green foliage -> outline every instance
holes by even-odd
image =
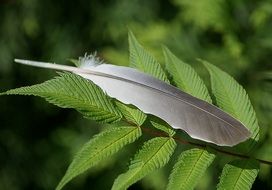
[[[129,32],[129,37],[128,39],[129,43],[130,61],[130,65],[140,70],[153,76],[154,77],[159,79],[167,83],[171,83],[170,82],[167,77],[166,74],[159,63],[153,57],[153,56],[148,53],[139,43],[132,32],[130,30]],[[153,126],[167,133],[171,136],[175,133],[174,130],[173,130],[168,127],[161,124],[159,124],[155,121],[154,120],[151,122]]]
[[[167,187],[168,190],[187,190],[194,189],[196,185],[200,180],[206,170],[215,158],[215,155],[210,153],[207,151],[203,149],[192,149],[185,151],[181,154],[176,163],[170,176],[169,183]]]
[[[179,88],[185,92],[186,92],[198,98],[208,102],[212,104],[212,101],[210,97],[207,89],[203,81],[191,66],[185,63],[176,57],[168,48],[164,47],[164,55],[166,64],[166,68],[170,75],[172,76],[174,84]]]
[[[272,0],[261,0],[257,1],[249,0],[228,1],[224,0],[166,0],[115,0],[107,1],[95,0],[89,1],[79,0],[75,5],[74,1],[1,1],[0,12],[0,84],[1,91],[27,84],[32,84],[52,78],[55,73],[50,71],[25,67],[13,63],[14,57],[61,62],[67,58],[74,58],[88,51],[98,50],[99,54],[106,62],[118,65],[128,66],[127,35],[127,27],[131,28],[139,41],[162,64],[164,59],[163,54],[160,50],[161,44],[166,44],[180,58],[185,62],[192,64],[198,73],[203,77],[204,81],[208,81],[207,73],[200,64],[194,60],[198,57],[208,60],[235,78],[246,90],[258,117],[260,128],[260,139],[258,143],[258,148],[254,148],[250,154],[263,159],[272,160],[271,144],[272,140],[272,80],[264,81],[264,71],[271,71],[272,29]],[[0,96],[0,119],[1,123],[0,142],[1,167],[0,174],[0,184],[1,190],[35,189],[53,189],[64,172],[72,155],[79,149],[79,145],[86,141],[100,129],[101,125],[85,119],[80,115],[69,109],[62,110],[48,104],[40,104],[41,100],[36,98],[6,97]],[[136,142],[119,154],[102,163],[104,166],[114,161],[114,170],[111,165],[91,171],[92,177],[83,176],[68,186],[69,189],[90,189],[90,185],[96,189],[109,189],[114,177],[127,160],[129,153],[138,147]],[[211,189],[217,185],[216,175],[220,174],[225,160],[221,157],[230,158],[219,154],[212,165],[202,178],[196,189]],[[257,189],[272,189],[272,168],[263,166],[252,188]],[[154,187],[144,186],[153,182],[148,178],[145,182],[137,183],[133,189],[158,189],[166,181],[170,168],[165,168],[157,179],[152,172]],[[149,122],[151,116],[148,115],[143,127]],[[123,113],[123,119],[128,120]],[[137,125],[135,121],[128,121]],[[237,152],[236,148],[230,150]]]
[[[144,144],[140,151],[136,154],[129,167],[129,170],[125,173],[120,175],[115,181],[112,188],[113,190],[117,190],[126,189],[131,185],[142,178],[149,173],[164,166],[169,160],[175,149],[176,145],[175,140],[170,137],[169,138],[163,137],[158,137],[150,140]]]
[[[200,180],[209,166],[215,158],[214,154],[211,154],[207,151],[203,149],[193,149],[182,152],[176,164],[175,165],[169,180],[168,189],[194,189],[194,188]],[[164,47],[164,52],[166,67],[173,79],[174,84],[182,90],[192,95],[208,102],[213,103],[210,97],[207,89],[202,80],[194,70],[191,66],[178,59],[168,48]]]
[[[53,79],[40,84],[35,85],[27,87],[23,87],[11,90],[1,94],[12,95],[30,95],[39,96],[45,98],[49,102],[63,108],[73,108],[80,112],[87,118],[103,123],[110,123],[115,122],[121,119],[121,115],[119,111],[115,108],[110,98],[105,95],[102,90],[93,83],[81,77],[74,74],[68,73],[60,73],[60,76]]]
[[[251,189],[252,184],[255,180],[256,176],[258,175],[259,169],[259,163],[255,160],[248,160],[244,161],[238,160],[236,160],[231,162],[225,166],[220,177],[220,182],[217,187],[217,189],[222,190],[241,190],[239,189],[247,190]]]
[[[60,190],[68,182],[85,171],[103,161],[121,149],[127,144],[131,143],[141,136],[141,129],[147,119],[155,127],[151,129],[160,131],[155,135],[164,137],[156,137],[146,142],[131,161],[127,172],[119,175],[115,180],[112,189],[126,189],[143,178],[148,174],[166,165],[170,159],[175,150],[178,131],[171,128],[158,118],[150,117],[132,105],[126,105],[116,100],[114,101],[110,98],[99,88],[90,81],[74,74],[66,73],[60,73],[60,76],[41,84],[10,90],[2,94],[10,95],[8,94],[32,95],[39,96],[44,98],[51,103],[64,108],[73,108],[77,110],[85,116],[101,123],[111,123],[119,121],[129,123],[134,126],[124,126],[120,122],[113,127],[95,136],[83,146],[81,150],[77,153],[63,178],[56,189]],[[235,151],[242,151],[246,153],[251,153],[259,138],[259,129],[254,111],[245,90],[231,77],[226,73],[214,66],[208,63],[203,61],[211,76],[212,92],[216,99],[217,105],[244,123],[252,133],[252,138],[246,142],[231,149]],[[205,172],[215,158],[216,150],[213,154],[204,148],[200,149],[194,148],[182,152],[175,163],[169,179],[167,189],[194,189],[203,176]],[[179,59],[165,47],[163,50],[167,72],[171,78],[174,85],[186,92],[212,104],[207,88],[202,80],[192,67]],[[234,160],[227,164],[223,169],[218,186],[219,189],[250,189],[258,173],[259,163],[255,160]],[[132,32],[129,32],[129,44],[131,65],[159,79],[169,83],[167,76],[160,64],[147,52],[143,48],[137,41]],[[161,131],[166,132],[169,136],[159,133]]]
[[[126,105],[118,101],[115,102],[115,103],[117,107],[121,112],[126,120],[135,124],[138,126],[141,126],[143,124],[147,117],[147,115],[138,109],[131,105]]]
[[[143,48],[138,42],[132,32],[129,32],[129,42],[130,62],[130,66],[138,69],[155,77],[159,79],[168,83],[169,83],[169,80],[168,80],[166,75],[160,65],[155,59],[152,55],[151,55],[145,50]]]
[[[236,149],[242,152],[251,152],[259,139],[259,128],[256,116],[252,106],[248,97],[244,89],[230,76],[226,73],[216,67],[212,65],[207,62],[203,62],[203,63],[209,71],[211,78],[212,90],[215,97],[218,106],[238,119],[244,123],[246,127],[250,130],[252,134],[250,139],[245,142],[240,144]],[[238,160],[231,163],[224,167],[222,174],[220,178],[220,182],[218,186],[219,189],[250,189],[257,176],[259,168],[258,164],[253,160],[243,161],[245,160]],[[235,165],[241,166],[238,169]]]
[[[150,124],[151,122],[152,126],[160,130],[165,132],[167,134],[172,137],[173,136],[176,134],[175,130],[172,129],[171,126],[170,126],[166,123],[161,124],[159,121],[153,119],[153,121],[151,118]]]
[[[216,1],[212,0],[198,0],[197,4],[193,1],[187,0],[175,0],[174,2],[179,5],[183,7],[185,9],[182,13],[181,18],[188,22],[192,22],[199,27],[204,28],[213,27],[217,30],[221,30],[225,29],[226,23],[227,25],[226,16],[226,10],[224,9],[226,1],[220,0]]]
[[[218,106],[239,120],[249,129],[252,134],[250,139],[246,142],[245,142],[240,145],[242,150],[240,151],[249,152],[254,147],[259,139],[259,128],[255,112],[251,104],[248,96],[246,92],[241,85],[238,84],[233,78],[223,71],[205,61],[202,62],[208,70],[211,76],[212,91],[216,99],[216,102]]]
[[[141,128],[135,127],[127,126],[129,127],[117,127],[111,128],[95,136],[81,148],[81,149],[75,156],[66,173],[60,182],[56,189],[59,190],[67,183],[72,179],[98,163],[111,156],[122,148],[127,144],[131,143],[141,136]]]

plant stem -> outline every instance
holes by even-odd
[[[222,150],[218,148],[210,146],[206,144],[201,144],[193,142],[187,141],[179,137],[175,136],[173,137],[172,137],[175,141],[181,144],[184,144],[194,146],[200,148],[205,148],[209,147],[209,148],[221,153],[232,156],[237,157],[243,159],[254,159],[258,161],[263,164],[266,164],[272,166],[272,161],[269,161],[256,158],[248,156],[248,155],[239,154],[237,153],[224,150]],[[161,136],[165,137],[169,136],[169,135],[163,132],[160,132],[153,130],[152,129],[140,126],[142,130],[154,136]]]

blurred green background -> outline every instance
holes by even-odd
[[[132,30],[140,42],[163,64],[161,45],[166,45],[179,57],[193,66],[208,83],[208,75],[204,68],[197,62],[196,58],[206,59],[229,73],[244,86],[248,92],[258,117],[261,130],[261,141],[259,147],[254,154],[260,158],[272,160],[272,65],[271,61],[272,51],[272,0],[171,0],[92,0],[88,1],[46,0],[41,1],[27,0],[0,0],[0,91],[22,86],[35,84],[51,78],[57,74],[53,71],[45,70],[18,65],[13,62],[13,58],[22,58],[49,61],[66,64],[68,58],[76,58],[83,55],[87,52],[97,51],[99,56],[111,64],[128,65],[128,49],[127,36],[128,28]],[[62,109],[49,104],[40,98],[15,96],[0,96],[0,190],[39,189],[53,189],[64,174],[74,154],[84,142],[104,128],[89,120],[83,119],[80,114],[72,110]],[[126,169],[128,161],[142,143],[141,139],[139,142],[129,146],[103,164],[95,168],[68,184],[67,189],[110,189],[114,179]],[[165,189],[169,173],[175,160],[171,159],[170,164],[134,185],[131,189]],[[222,157],[213,163],[196,189],[215,189],[224,161]],[[272,167],[262,165],[260,174],[254,184],[252,189],[272,189]],[[152,138],[147,135],[143,138]]]

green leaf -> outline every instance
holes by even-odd
[[[155,59],[154,57],[145,50],[144,49],[139,43],[131,31],[129,31],[129,41],[130,61],[130,66],[138,69],[159,79],[168,83],[169,83],[169,80],[168,80],[166,75],[161,66]]]
[[[222,174],[220,178],[220,181],[217,187],[217,189],[222,190],[250,190],[253,183],[258,174],[259,170],[259,163],[255,160],[235,160],[224,167]]]
[[[102,90],[93,83],[77,75],[69,73],[60,73],[60,76],[40,84],[35,85],[27,87],[23,87],[11,90],[1,94],[10,95],[30,95],[39,96],[45,98],[49,102],[63,108],[73,108],[80,112],[86,117],[101,123],[110,123],[118,121],[122,118],[121,114],[114,106],[110,98],[106,96]]]
[[[182,152],[177,162],[174,167],[169,180],[168,189],[194,189],[197,184],[201,179],[207,169],[216,156],[203,149],[192,149]],[[203,81],[191,66],[185,63],[176,57],[168,48],[164,47],[163,50],[165,58],[166,66],[167,70],[171,76],[175,85],[182,90],[194,96],[210,103],[212,103],[209,93]]]
[[[118,101],[115,102],[115,103],[117,107],[120,111],[126,120],[137,125],[137,126],[141,126],[143,124],[147,117],[147,115],[135,107],[136,106],[131,105],[127,105],[122,103]]]
[[[167,124],[168,123],[164,124],[160,124],[162,123],[157,121],[158,120],[152,119],[154,120],[150,120],[150,122],[152,125],[153,126],[158,129],[165,132],[165,133],[169,134],[170,137],[174,136],[176,133],[176,131],[171,128],[172,127]]]
[[[206,170],[215,158],[215,155],[210,153],[203,149],[192,149],[183,152],[178,159],[177,163],[175,164],[172,172],[170,176],[169,183],[167,187],[168,190],[187,190],[194,189],[197,183],[204,174]]]
[[[191,95],[208,102],[208,103],[212,103],[208,90],[203,81],[195,71],[190,65],[185,63],[179,59],[166,47],[164,47],[163,50],[165,59],[166,67],[167,70],[171,76],[175,85],[180,89],[187,93],[191,94]]]
[[[130,60],[130,64],[131,66],[140,70],[148,74],[165,82],[170,84],[169,80],[168,80],[166,75],[160,64],[156,61],[154,57],[147,52],[139,43],[131,31],[129,31],[129,42]],[[170,136],[174,134],[175,132],[176,131],[167,128],[167,126],[164,126],[160,124],[156,125],[154,121],[152,126],[156,127],[157,126],[161,126],[158,129],[168,133]]]
[[[217,102],[218,106],[238,119],[250,130],[252,134],[251,138],[247,141],[237,146],[236,151],[248,153],[253,150],[254,147],[259,138],[259,128],[255,112],[245,91],[232,77],[218,68],[205,61],[202,61],[203,63],[210,73],[211,79],[212,90]],[[218,189],[238,189],[250,189],[258,173],[258,167],[254,161],[250,160],[247,161],[243,160],[237,160],[225,166],[222,173],[218,187]]]
[[[141,129],[138,127],[124,126],[126,127],[114,127],[107,130],[95,136],[88,142],[83,146],[81,150],[77,153],[69,167],[66,173],[60,182],[56,189],[58,190],[62,189],[65,184],[66,184],[75,177],[84,172],[88,169],[114,154],[126,145],[133,142],[141,136]]]
[[[252,134],[250,139],[240,145],[239,149],[244,152],[248,153],[256,144],[259,139],[259,128],[255,112],[251,104],[248,96],[246,92],[241,85],[240,85],[229,75],[215,66],[205,61],[202,61],[205,66],[209,72],[211,77],[211,81],[212,91],[216,99],[217,105],[225,111],[232,115],[234,117],[239,120],[249,129]]]
[[[119,175],[117,179],[115,181],[112,188],[114,190],[127,189],[128,187],[136,182],[145,176],[149,173],[164,166],[169,160],[175,149],[176,145],[175,140],[171,138],[165,137],[158,137],[150,140],[145,143],[139,153],[135,155],[134,159],[131,162],[129,169],[126,173]]]

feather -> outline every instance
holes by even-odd
[[[228,114],[213,105],[192,96],[164,82],[150,76],[135,69],[126,67],[107,64],[95,64],[96,60],[90,61],[90,64],[81,60],[84,64],[79,67],[66,66],[49,63],[15,59],[15,62],[33,66],[72,72],[83,77],[84,78],[92,81],[107,93],[111,97],[116,99],[126,104],[133,104],[145,113],[154,115],[162,119],[175,129],[181,129],[194,139],[198,139],[206,142],[213,143],[220,146],[233,146],[248,139],[251,135],[250,131],[240,122]]]

